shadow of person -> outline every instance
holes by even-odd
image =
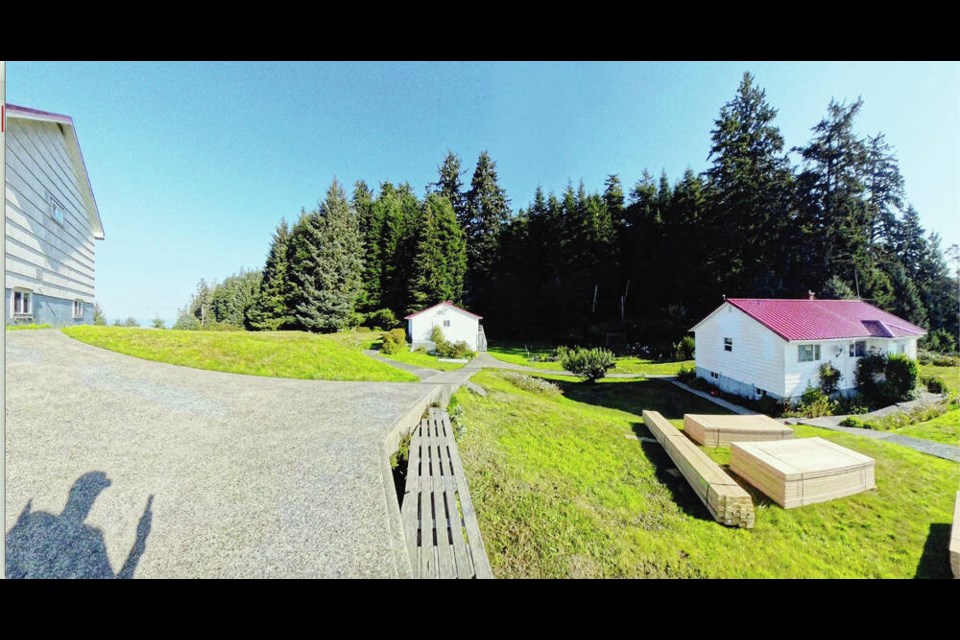
[[[102,530],[84,523],[100,493],[112,484],[104,472],[88,472],[76,480],[70,490],[66,506],[60,516],[41,511],[32,512],[32,500],[28,501],[14,526],[6,535],[6,578],[131,578],[145,550],[147,537],[151,530],[153,494],[149,496],[144,512],[138,524],[136,540],[121,570],[115,575],[109,562]]]

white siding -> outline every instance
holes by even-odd
[[[8,117],[6,136],[6,177],[5,194],[7,209],[5,224],[7,236],[5,251],[7,272],[5,287],[26,287],[45,295],[73,300],[79,298],[91,304],[94,299],[95,246],[93,233],[82,195],[79,180],[69,156],[66,139],[58,124]],[[62,227],[50,216],[49,196],[54,197],[62,205],[65,215]]]
[[[823,363],[829,362],[841,372],[838,390],[856,389],[856,366],[859,358],[850,355],[850,345],[858,341],[865,341],[867,353],[874,351],[890,354],[899,353],[898,346],[903,344],[907,357],[916,358],[917,337],[893,339],[875,338],[850,338],[834,340],[808,341],[797,341],[788,343],[785,348],[785,371],[787,396],[796,397],[802,394],[808,386],[818,386],[819,382],[818,370]],[[819,344],[821,348],[821,357],[819,361],[807,362],[798,362],[799,352],[798,345]]]
[[[431,335],[433,326],[440,326],[446,339],[451,342],[464,341],[472,351],[477,351],[477,339],[479,331],[479,321],[457,310],[445,305],[441,305],[418,315],[408,320],[408,332],[413,348],[429,343],[432,347]],[[450,321],[450,327],[443,326],[445,319]]]
[[[784,396],[784,340],[762,325],[731,305],[726,304],[706,320],[695,330],[696,351],[695,355],[697,366],[780,396]],[[732,351],[724,351],[724,338],[730,338],[734,341]]]

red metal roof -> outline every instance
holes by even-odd
[[[926,330],[863,301],[857,300],[762,299],[727,299],[729,303],[787,340],[811,340],[878,337],[893,338],[919,336],[925,334]]]
[[[70,124],[74,124],[71,116],[36,109],[7,103],[6,105],[7,115],[15,117],[20,116],[56,121],[63,121]]]
[[[441,306],[447,306],[463,313],[472,318],[480,320],[482,316],[477,315],[463,309],[455,305],[450,301],[444,301],[422,310],[418,312],[407,315],[404,319],[409,319]]]

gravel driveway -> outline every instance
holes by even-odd
[[[427,404],[435,384],[330,382],[264,378],[198,370],[141,360],[82,344],[55,330],[8,332],[6,378],[6,501],[7,569],[9,575],[180,577],[405,577],[410,574],[384,443],[403,414]]]

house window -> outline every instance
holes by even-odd
[[[83,302],[80,298],[73,301],[73,319],[79,319],[83,317]]]
[[[733,342],[732,338],[724,338],[724,350],[730,352],[728,351],[732,351],[733,347]]]
[[[710,374],[711,378],[719,380],[719,373],[715,372],[710,372]]]
[[[757,397],[760,398],[764,397],[768,394],[767,393],[764,389],[755,388],[755,392]]]
[[[28,316],[32,314],[32,291],[21,289],[14,289],[12,293],[13,297],[12,314],[14,317],[21,316]]]
[[[450,327],[451,320],[447,319],[443,321],[443,326],[446,327]]]
[[[798,345],[798,362],[806,362],[819,361],[821,357],[820,344],[814,344],[812,345]]]
[[[906,345],[903,343],[898,343],[897,346],[897,353],[902,355],[906,353]]]
[[[866,353],[866,341],[857,341],[850,344],[849,349],[849,353],[850,357],[863,357]]]
[[[65,217],[63,206],[54,198],[50,196],[50,210],[51,216],[58,225],[63,226]]]

